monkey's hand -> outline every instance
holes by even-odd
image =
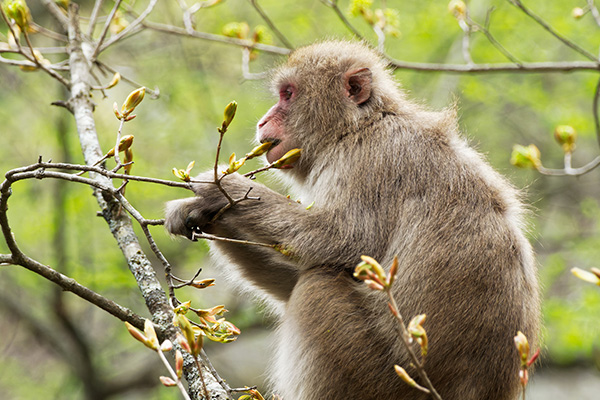
[[[194,239],[193,232],[203,232],[212,233],[214,218],[229,202],[225,196],[219,189],[215,183],[195,183],[192,187],[197,197],[171,201],[166,204],[165,228],[172,234],[185,236],[189,239]],[[238,174],[233,174],[224,178],[221,182],[222,186],[233,199],[243,198],[252,185],[251,181]],[[214,177],[214,171],[206,171],[193,179],[199,181],[211,182]]]

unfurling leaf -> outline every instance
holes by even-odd
[[[541,155],[539,149],[535,145],[531,144],[528,146],[514,145],[510,160],[511,164],[520,168],[528,168],[537,169],[541,167],[541,163],[540,159]]]

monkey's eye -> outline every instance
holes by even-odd
[[[293,86],[288,84],[289,85],[284,86],[280,91],[280,99],[285,101],[289,101],[292,97],[294,94],[294,88]]]

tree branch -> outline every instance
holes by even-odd
[[[572,41],[568,39],[564,36],[559,33],[540,17],[534,13],[528,8],[519,0],[507,0],[512,4],[524,12],[528,16],[534,20],[535,22],[552,35],[566,45],[575,51],[587,58],[598,63],[598,58]]]

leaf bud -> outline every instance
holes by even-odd
[[[140,331],[128,322],[125,322],[126,327],[131,336],[142,343],[146,344],[148,340]]]
[[[193,287],[195,288],[202,289],[212,286],[214,286],[215,279],[203,279],[205,280],[194,281],[189,285]]]
[[[145,336],[146,336],[148,340],[146,344],[149,347],[155,350],[159,349],[159,342],[152,322],[148,319],[145,320],[144,330]]]
[[[406,370],[399,366],[400,365],[395,365],[394,367],[395,371],[400,378],[411,387],[417,387],[417,383],[412,379],[406,371]]]
[[[572,268],[571,271],[573,275],[580,279],[594,284],[600,286],[600,270],[596,269],[597,268],[592,268],[592,272],[591,272],[577,268]]]
[[[134,139],[134,135],[126,135],[121,138],[119,142],[118,151],[121,152],[125,151],[130,148],[132,144]],[[113,157],[115,153],[115,148],[111,148],[107,153],[106,156],[109,157]]]
[[[538,148],[535,145],[531,144],[529,146],[515,145],[513,147],[510,163],[513,165],[520,168],[527,168],[538,169],[541,165],[541,159],[540,161],[541,154]]]
[[[464,1],[460,0],[451,0],[448,5],[448,10],[455,18],[460,19],[464,19],[466,16],[467,11],[467,7]]]
[[[177,385],[177,384],[172,378],[164,376],[160,376],[159,378],[161,383],[165,386],[168,387],[172,387]]]
[[[267,152],[272,146],[274,142],[265,142],[258,146],[257,146],[244,156],[247,160],[260,156]]]
[[[119,112],[117,103],[115,101],[113,104],[113,111],[116,117],[120,120],[122,117],[123,119],[123,115]]]
[[[167,339],[168,340],[163,341],[163,342],[160,346],[161,351],[165,352],[170,351],[173,349],[173,345],[171,341]]]
[[[120,82],[121,76],[119,72],[116,72],[113,77],[111,81],[106,87],[106,89],[109,89],[115,86]],[[115,102],[115,106],[116,108],[116,104]]]
[[[574,19],[580,19],[584,16],[586,12],[583,8],[579,7],[575,7],[574,9],[573,7],[571,14]]]
[[[224,111],[224,117],[222,127],[225,129],[227,129],[231,123],[235,115],[237,108],[237,102],[235,101],[231,101],[226,107]]]
[[[515,345],[519,354],[521,362],[521,366],[526,368],[527,366],[528,358],[530,349],[528,341],[526,336],[519,330],[517,334],[514,338]]]
[[[232,37],[240,39],[247,39],[250,29],[249,25],[245,22],[232,22],[225,25],[222,30],[223,35],[228,37]]]
[[[180,350],[176,350],[175,359],[176,373],[179,379],[180,378],[182,377],[183,369],[183,364],[184,362],[182,354]]]
[[[577,138],[577,132],[572,126],[568,125],[560,125],[555,128],[554,135],[555,140],[561,145],[565,153],[571,153],[575,148],[575,142]]]
[[[15,24],[19,27],[22,32],[29,28],[29,26],[32,21],[31,13],[25,1],[23,0],[5,0],[2,4],[3,9],[8,18],[13,20]]]
[[[144,97],[145,93],[145,86],[137,89],[130,93],[123,104],[121,109],[121,113],[126,117],[140,104]]]
[[[299,149],[298,148],[290,150],[286,153],[279,159],[273,163],[273,167],[278,169],[291,166],[294,163],[300,158],[303,149]]]
[[[184,315],[180,314],[176,314],[176,324],[181,330],[186,340],[192,349],[194,351],[194,346],[196,341],[194,331],[190,322]]]

